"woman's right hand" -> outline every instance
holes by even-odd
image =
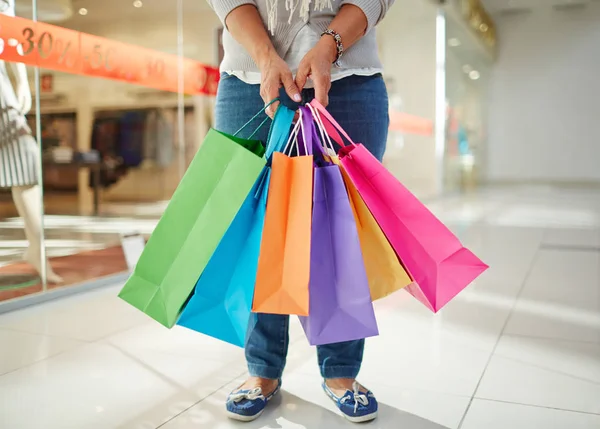
[[[301,102],[301,96],[290,69],[285,61],[271,47],[264,55],[258,63],[258,66],[261,72],[261,81],[260,94],[263,100],[266,104],[279,96],[279,88],[284,87],[286,92],[291,99],[297,102]],[[274,103],[267,108],[266,112],[272,119],[277,109],[278,103]]]

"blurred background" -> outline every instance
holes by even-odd
[[[505,327],[527,274],[535,268],[536,249],[559,246],[565,253],[548,255],[540,275],[582,282],[589,288],[575,292],[579,297],[570,308],[544,307],[570,298],[532,298],[523,306],[525,327],[517,335],[537,335],[569,321],[592,331],[583,341],[594,345],[587,355],[586,395],[598,401],[569,406],[551,401],[541,405],[590,414],[600,414],[600,348],[600,290],[598,250],[600,246],[600,129],[598,125],[600,86],[600,0],[398,0],[377,30],[390,102],[390,125],[385,166],[463,238],[481,251],[493,268],[491,281],[498,292],[505,282],[515,282],[508,297],[487,294],[471,295],[472,324],[491,314],[502,319],[492,329],[495,335]],[[221,54],[221,24],[204,0],[0,0],[0,94],[10,94],[29,107],[27,118],[32,138],[29,153],[35,191],[25,193],[18,183],[0,187],[0,313],[88,289],[122,282],[130,272],[123,243],[128,235],[148,237],[213,121],[214,78]],[[524,427],[598,428],[596,420],[556,420],[552,417]],[[459,427],[465,416],[437,421],[445,427]],[[590,264],[582,268],[588,277],[573,273],[591,252]],[[552,325],[541,328],[533,313]],[[33,429],[37,426],[1,426],[7,429]],[[558,274],[550,268],[568,263],[564,271]],[[82,43],[81,57],[75,54],[74,43]],[[26,52],[18,52],[16,40],[20,40]],[[559,351],[570,346],[568,342],[556,347]],[[17,167],[1,164],[5,172]],[[574,340],[567,333],[559,341]]]

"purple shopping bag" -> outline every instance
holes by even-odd
[[[306,108],[302,108],[303,129],[302,138],[308,151],[314,147],[316,163],[314,173],[313,215],[311,237],[311,256],[309,294],[309,316],[299,318],[311,345],[320,345],[360,339],[378,335],[378,331],[355,220],[339,166],[327,162],[321,155],[323,150],[318,140],[310,112]]]

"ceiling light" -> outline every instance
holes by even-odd
[[[476,70],[471,70],[469,74],[469,78],[473,80],[478,80],[480,77],[480,73]]]
[[[459,39],[455,38],[450,38],[448,41],[448,45],[452,47],[457,47],[461,45],[461,41]]]
[[[468,65],[470,64],[464,64],[462,68],[463,72],[468,74],[469,73],[473,70],[472,66]]]
[[[133,6],[136,8],[141,8],[143,6],[143,2],[140,0],[136,0],[133,2]]]
[[[80,8],[78,12],[80,15],[84,16],[88,14],[88,10],[85,8]]]
[[[480,23],[479,29],[483,32],[489,31],[488,30],[489,28],[487,24],[483,23],[481,25]]]

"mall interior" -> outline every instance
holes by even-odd
[[[419,429],[600,429],[600,143],[600,0],[396,0],[375,31],[389,97],[390,126],[383,165],[490,268],[435,314],[403,290],[374,303],[380,335],[367,340],[360,381],[378,396],[379,416],[368,427]],[[205,0],[0,0],[0,208],[0,429],[219,429],[243,427],[225,416],[225,399],[248,375],[243,349],[177,325],[169,330],[117,297],[185,172],[213,124],[224,26]],[[298,319],[290,318],[290,347],[281,396],[248,428],[331,429],[350,426],[322,391],[315,349],[309,345]],[[25,116],[27,132],[14,135],[8,131],[15,104]]]

